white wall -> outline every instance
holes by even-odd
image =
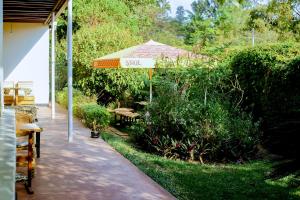
[[[4,81],[33,81],[34,85],[33,92],[36,98],[36,104],[48,104],[49,100],[49,30],[47,25],[40,24],[26,23],[4,23]]]

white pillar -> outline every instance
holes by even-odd
[[[4,102],[3,85],[4,76],[3,57],[3,0],[0,0],[0,117],[4,108]]]
[[[68,0],[68,18],[67,37],[67,47],[68,52],[67,56],[68,62],[68,141],[71,142],[73,141],[73,112],[72,110],[73,106],[72,81],[73,72],[72,67],[73,67],[72,64],[72,0]]]
[[[51,27],[52,25],[51,34],[52,32],[51,41],[51,85],[51,107],[52,119],[55,119],[55,55],[55,42],[56,38],[55,33],[56,25],[55,20],[55,12],[53,12],[52,15],[52,22]]]

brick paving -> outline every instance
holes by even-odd
[[[57,107],[57,116],[55,120],[51,120],[51,110],[47,107],[39,107],[39,123],[44,129],[41,139],[41,157],[37,162],[36,176],[33,180],[34,195],[27,195],[25,190],[22,184],[18,183],[17,188],[19,200],[90,200],[117,200],[138,199],[153,200],[176,199],[137,168],[105,142],[101,139],[90,139],[90,130],[86,128],[76,119],[74,119],[74,131],[75,135],[73,143],[67,143],[67,121],[66,110]]]

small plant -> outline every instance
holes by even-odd
[[[96,132],[96,131],[100,130],[98,128],[100,127],[97,125],[97,121],[95,119],[92,124],[93,128],[91,129]]]
[[[99,125],[98,127],[97,122],[94,118],[94,122],[93,120],[92,125],[91,138],[99,138],[100,133],[99,130]]]
[[[92,103],[90,104],[86,104],[82,106],[81,107],[82,116],[83,120],[87,127],[91,128],[92,129],[91,133],[91,137],[94,138],[98,138],[101,131],[104,129],[109,125],[110,121],[110,114],[105,107]]]
[[[93,120],[92,125],[91,138],[99,138],[100,134],[101,129],[102,130],[101,128],[102,127],[97,124],[97,120],[95,118],[94,121]]]

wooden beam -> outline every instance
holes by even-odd
[[[51,12],[60,13],[61,9],[66,5],[67,0],[14,0],[3,0],[4,8],[4,21],[7,22],[18,22],[39,23],[43,23],[48,24],[51,20]]]
[[[56,5],[54,7],[52,11],[48,16],[45,22],[45,24],[49,24],[51,22],[52,18],[52,14],[51,14],[52,12],[56,13],[56,18],[58,13],[61,14],[61,11],[63,8],[64,10],[67,4],[67,0],[58,0]]]

